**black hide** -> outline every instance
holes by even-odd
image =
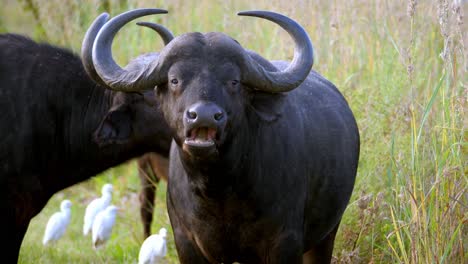
[[[335,234],[352,192],[358,164],[360,143],[357,125],[347,102],[334,85],[314,71],[293,91],[282,93],[263,92],[242,82],[246,71],[242,68],[247,53],[265,69],[284,70],[288,62],[269,62],[242,49],[238,43],[221,33],[189,33],[176,38],[162,50],[159,65],[168,81],[157,86],[157,95],[168,124],[175,132],[175,144],[171,148],[167,204],[181,263],[302,263],[303,256],[313,256],[304,262],[326,263],[330,262]],[[212,119],[207,123],[206,113],[211,113]]]
[[[128,93],[114,92],[97,85],[86,75],[79,57],[65,49],[35,42],[26,37],[13,34],[2,34],[0,40],[0,183],[2,219],[2,235],[1,240],[4,247],[3,260],[7,263],[16,263],[23,237],[28,227],[29,221],[44,207],[51,196],[58,191],[87,179],[107,169],[148,152],[153,151],[167,157],[171,138],[168,128],[153,97],[153,92],[137,93]]]

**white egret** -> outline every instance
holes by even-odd
[[[94,219],[99,212],[103,210],[110,205],[112,197],[112,194],[113,188],[112,184],[105,184],[102,188],[101,193],[102,191],[102,196],[99,198],[97,198],[90,202],[86,209],[84,217],[83,233],[85,236],[91,231]]]
[[[47,245],[50,242],[56,241],[63,236],[69,224],[71,216],[71,208],[70,210],[72,204],[70,200],[63,200],[60,205],[61,211],[53,214],[49,219],[47,223],[43,239],[43,245]]]
[[[92,236],[93,248],[96,249],[100,248],[106,241],[110,238],[115,221],[118,209],[115,205],[111,205],[106,208],[97,214],[92,226]]]
[[[167,231],[165,228],[161,228],[158,234],[154,234],[145,239],[139,251],[138,264],[155,264],[159,262],[167,253],[167,247],[166,243]]]

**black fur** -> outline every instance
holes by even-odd
[[[167,157],[171,138],[169,130],[153,97],[153,92],[137,93],[124,93],[111,91],[95,84],[86,74],[79,57],[63,48],[37,43],[24,36],[13,34],[1,34],[0,39],[0,186],[3,230],[1,240],[4,247],[3,260],[9,263],[16,263],[21,243],[31,218],[40,212],[52,195],[58,191],[87,179],[109,168],[151,151],[157,152]]]
[[[357,125],[348,104],[335,86],[313,70],[299,87],[287,93],[268,93],[243,85],[242,64],[245,53],[235,41],[220,33],[188,33],[175,39],[161,51],[161,69],[167,69],[167,82],[158,86],[157,97],[169,125],[175,132],[174,143],[171,148],[167,204],[178,253],[181,263],[302,263],[303,259],[305,263],[330,263],[335,234],[352,192],[358,164],[360,143]],[[217,129],[216,143],[205,147],[198,147],[191,138],[197,133],[194,129]],[[284,69],[289,63],[261,61],[250,54],[263,68]],[[221,113],[209,121],[197,121],[201,115],[186,114],[197,108],[202,115]],[[206,138],[205,134],[200,133],[199,138]]]

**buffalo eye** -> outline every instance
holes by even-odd
[[[170,81],[172,85],[176,85],[180,82],[178,80],[174,78],[175,79],[171,79]]]
[[[237,93],[238,89],[239,91],[239,87],[240,81],[235,79],[234,80],[230,80],[228,81],[226,86],[228,87],[228,91],[231,93]]]

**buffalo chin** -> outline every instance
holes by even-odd
[[[218,152],[217,147],[214,141],[209,140],[203,141],[194,140],[186,139],[183,144],[182,150],[191,156],[197,158],[206,158],[210,157],[217,156]]]

